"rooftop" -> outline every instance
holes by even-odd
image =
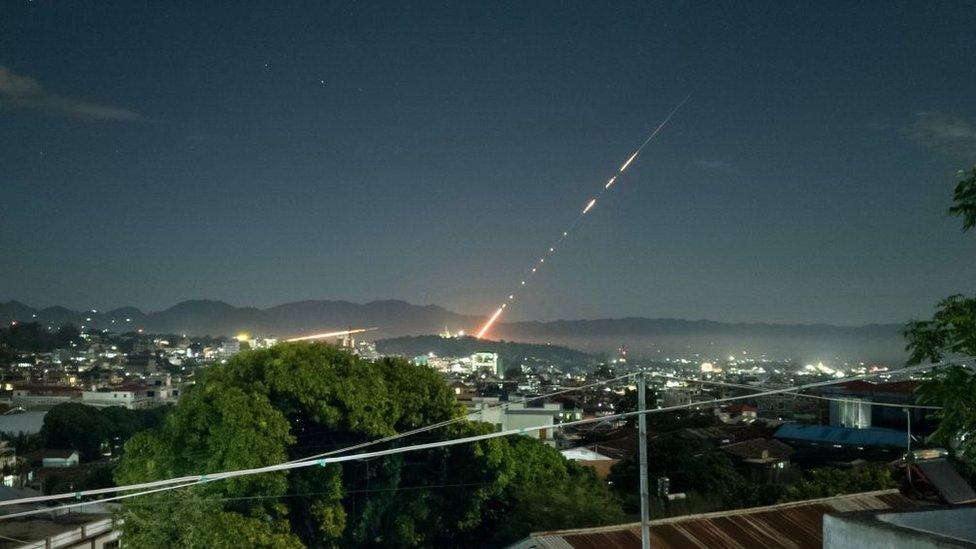
[[[919,460],[913,464],[913,469],[923,477],[943,502],[951,504],[969,503],[976,502],[976,492],[967,483],[948,460],[944,458]]]
[[[833,444],[851,446],[896,447],[903,448],[907,446],[906,433],[890,429],[878,428],[852,428],[792,423],[786,423],[775,432],[774,437],[780,439]]]
[[[903,381],[884,383],[873,383],[862,380],[854,380],[834,385],[833,390],[842,390],[848,393],[886,393],[891,394],[895,393],[902,394],[913,394],[918,386],[918,382],[914,381]]]
[[[757,438],[751,440],[725,445],[720,447],[721,450],[738,458],[751,461],[778,461],[788,458],[794,453],[794,449],[788,445],[778,440],[774,439]]]
[[[651,521],[651,536],[650,545],[656,549],[669,548],[762,547],[766,548],[819,549],[822,544],[822,522],[825,514],[853,511],[890,510],[907,510],[916,508],[919,504],[903,496],[896,490],[883,490],[754,508],[678,517]],[[534,533],[512,547],[518,549],[594,549],[640,547],[641,528],[639,523],[603,527]]]
[[[5,548],[24,547],[23,542],[33,542],[40,545],[29,544],[28,547],[45,547],[46,541],[51,539],[53,547],[63,547],[68,545],[60,543],[62,537],[75,541],[81,541],[105,532],[111,531],[114,527],[111,514],[81,513],[73,513],[54,517],[39,515],[8,520],[3,523],[3,538],[0,538],[0,549]]]

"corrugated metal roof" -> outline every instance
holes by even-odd
[[[870,510],[909,509],[916,507],[916,503],[903,496],[895,489],[754,508],[670,518],[651,522],[651,547],[680,549],[691,548],[734,548],[738,549],[767,548],[812,549],[821,547],[823,514],[829,513]],[[514,546],[520,549],[619,549],[640,547],[640,523],[605,527],[536,533]]]
[[[756,439],[720,446],[720,450],[743,459],[784,459],[789,457],[794,453],[794,449],[788,445],[778,440],[774,439],[757,438]]]
[[[783,425],[775,432],[774,437],[780,439],[827,443],[854,446],[874,446],[907,447],[907,438],[904,432],[880,428],[851,428],[788,423]]]
[[[938,495],[945,503],[954,504],[967,503],[976,501],[976,493],[956,470],[950,462],[943,458],[918,461],[915,465],[921,472]]]

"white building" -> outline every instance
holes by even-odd
[[[11,403],[15,407],[29,408],[39,406],[52,406],[76,400],[80,397],[80,391],[73,387],[53,385],[26,385],[14,387],[12,394]]]
[[[163,402],[159,389],[141,385],[127,385],[114,388],[109,388],[83,392],[81,403],[97,407],[121,406],[130,409],[143,409],[153,407]]]
[[[41,458],[42,466],[46,468],[70,468],[79,466],[79,454],[77,450],[45,450],[41,452]]]
[[[470,358],[473,371],[477,371],[482,369],[486,369],[493,373],[497,377],[501,377],[502,373],[499,369],[500,368],[500,364],[497,353],[483,352],[478,352],[473,354]]]
[[[551,445],[555,445],[553,438],[553,430],[554,420],[562,411],[562,403],[547,403],[542,400],[527,402],[502,402],[496,397],[474,397],[468,405],[469,419],[494,425],[497,431],[504,431],[543,426],[547,428],[526,431],[525,435],[545,441]]]
[[[564,450],[560,452],[566,460],[577,461],[614,461],[613,458],[606,456],[586,447],[577,447]]]

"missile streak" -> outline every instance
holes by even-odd
[[[631,163],[635,160],[638,155],[640,151],[639,150],[633,154],[621,167],[618,172],[624,172]]]
[[[306,336],[298,337],[284,340],[287,342],[294,342],[324,339],[367,332],[379,329],[375,327],[364,328],[330,332],[314,334]]]
[[[555,243],[557,247],[581,219],[586,214],[596,205],[597,198],[610,189],[621,175],[636,159],[641,152],[668,124],[672,118],[690,98],[692,94],[689,94],[671,110],[668,114],[622,165],[616,174],[607,181],[598,195],[590,200],[568,229],[563,231],[560,238]],[[506,308],[508,303],[506,302],[499,306],[476,333],[476,337],[480,339],[484,337]],[[527,276],[531,276],[537,272],[537,267],[533,266]],[[555,251],[555,246],[551,246],[546,255],[553,255]],[[508,301],[514,301],[515,294],[508,294]],[[545,263],[545,257],[541,257],[538,262],[540,264]],[[520,286],[526,286],[526,279],[520,281]]]
[[[504,306],[498,308],[492,315],[489,319],[479,331],[476,335],[476,338],[481,339],[485,334],[491,327],[502,313],[504,309]]]

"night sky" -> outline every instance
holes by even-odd
[[[945,216],[958,170],[976,164],[976,9],[969,2],[896,4],[892,2],[763,3],[187,2],[155,6],[139,2],[0,2],[0,300],[17,299],[35,306],[166,308],[183,299],[208,298],[261,307],[298,299],[400,300],[489,314],[529,266],[675,104],[692,91],[692,98],[554,258],[507,319],[661,316],[739,321],[863,323],[900,321],[929,314],[938,299],[976,286],[976,238],[961,232],[961,220]]]

